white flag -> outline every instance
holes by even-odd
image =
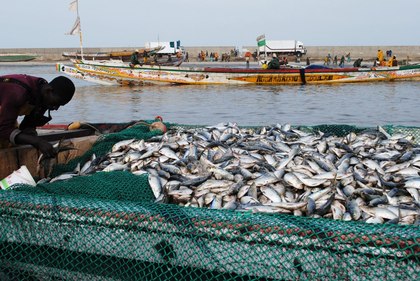
[[[75,0],[71,2],[69,6],[69,10],[75,12],[77,11],[78,7],[78,0]]]
[[[265,34],[263,34],[259,36],[256,38],[257,43],[259,41],[261,41],[265,39]]]
[[[80,19],[81,18],[77,17],[76,22],[75,21],[74,25],[71,30],[67,33],[65,34],[68,35],[74,35],[80,33]]]

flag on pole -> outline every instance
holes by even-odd
[[[261,35],[256,38],[258,47],[264,46],[266,43],[265,38],[265,34]]]
[[[70,3],[69,8],[69,10],[75,12],[78,10],[78,0],[74,0]]]
[[[81,18],[77,17],[76,21],[73,26],[71,30],[67,33],[65,34],[68,35],[72,35],[79,34],[80,32],[80,19]]]

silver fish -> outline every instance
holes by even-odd
[[[148,177],[148,181],[151,188],[155,197],[155,198],[159,198],[159,197],[162,192],[162,185],[159,176],[156,174],[158,173],[149,173]]]
[[[113,152],[120,151],[126,149],[126,147],[135,141],[135,139],[127,139],[129,140],[124,140],[116,143],[114,144],[111,150]]]
[[[276,203],[281,202],[282,200],[279,194],[272,188],[268,186],[262,186],[260,189],[261,192],[268,198],[273,202]]]

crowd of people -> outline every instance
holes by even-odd
[[[233,60],[237,60],[239,57],[244,59],[246,63],[246,67],[249,67],[250,60],[258,61],[257,51],[252,53],[248,51],[241,55],[238,49],[232,49],[228,52],[221,53],[220,55],[218,51],[213,51],[201,50],[196,57],[197,61],[204,62],[229,62]],[[325,66],[336,66],[343,68],[352,62],[350,51],[340,56],[329,53],[324,57],[323,62]],[[383,50],[378,50],[377,57],[374,61],[373,66],[397,66],[398,62],[396,57],[391,50],[387,50],[385,56]],[[137,49],[132,55],[131,60],[131,66],[147,64],[149,60],[149,55],[145,52],[139,53]],[[287,57],[282,57],[280,60],[277,56],[273,56],[271,60],[262,65],[263,68],[275,69],[283,65],[288,65]],[[366,65],[362,65],[363,61],[363,58],[358,58],[353,61],[352,67],[366,67]],[[306,57],[306,65],[310,65],[310,58]],[[189,61],[187,53],[185,61]]]
[[[198,61],[204,62],[205,61],[215,62],[219,61],[226,62],[230,62],[231,58],[235,58],[239,56],[239,50],[237,49],[231,49],[230,52],[226,52],[221,54],[221,56],[217,51],[215,52],[210,52],[202,50],[198,53],[197,57]]]
[[[351,57],[350,52],[345,55],[342,55],[339,62],[338,61],[338,57],[336,54],[333,59],[330,53],[324,58],[324,65],[328,66],[331,65],[337,65],[340,67],[344,67],[345,63],[345,62],[350,63],[351,61]]]
[[[217,52],[210,52],[201,50],[198,55],[198,61],[204,61],[208,60],[212,62],[215,61],[219,61],[219,53]]]
[[[377,57],[374,63],[374,66],[386,66],[390,67],[394,66],[398,66],[398,62],[395,55],[392,55],[392,50],[388,50],[386,51],[386,55],[388,60],[385,59],[383,51],[380,48],[377,52]]]
[[[373,67],[380,66],[385,66],[390,67],[399,65],[396,56],[392,54],[392,50],[387,50],[385,58],[384,53],[380,48],[377,52],[377,56],[373,63]],[[350,53],[345,54],[341,55],[340,59],[338,61],[338,57],[336,54],[333,58],[329,52],[324,58],[324,66],[331,66],[329,65],[337,66],[343,68],[347,62],[347,64],[351,63],[351,58]],[[353,63],[353,67],[363,67],[362,62],[363,64],[363,58],[356,58]]]

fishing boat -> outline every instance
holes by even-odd
[[[34,59],[38,57],[36,55],[24,54],[0,54],[0,62],[21,62],[34,60]]]
[[[37,128],[38,135],[43,139],[53,143],[64,142],[62,143],[75,149],[60,152],[54,160],[56,164],[63,164],[67,163],[71,160],[82,155],[92,147],[93,143],[97,140],[100,135],[108,133],[114,133],[124,129],[133,123],[94,123],[92,124],[76,122],[71,124],[78,124],[74,128],[70,129],[68,124],[50,124]],[[38,168],[38,160],[41,154],[37,149],[30,145],[20,145],[8,148],[0,149],[0,159],[2,159],[2,165],[0,165],[0,180],[6,177],[18,169],[23,165],[25,165],[33,177],[38,178],[46,177],[45,170]]]
[[[305,67],[299,66],[276,69],[244,68],[190,67],[151,65],[146,65],[131,67],[126,63],[117,61],[95,61],[77,60],[70,66],[59,64],[57,66],[57,70],[73,77],[76,72],[78,76],[93,77],[98,81],[112,81],[112,83],[120,84],[137,82],[181,84],[236,84],[234,85],[255,84],[279,85],[286,84],[322,84],[345,83],[372,82],[420,79],[420,64],[391,67],[374,67],[368,68],[364,67],[358,68],[330,68],[319,65],[312,65]]]
[[[143,85],[144,83],[143,81],[136,79],[122,79],[116,76],[108,75],[97,74],[92,72],[79,71],[76,67],[70,66],[64,64],[58,63],[56,66],[56,70],[69,76],[78,79],[83,80],[97,84],[106,86],[119,85]]]
[[[125,50],[121,51],[102,52],[90,53],[81,53],[81,51],[73,52],[63,52],[62,55],[64,57],[71,60],[78,60],[82,59],[87,60],[96,60],[94,61],[103,60],[111,60],[109,59],[117,60],[121,60],[125,62],[129,62],[132,54],[135,50]],[[142,58],[145,51],[149,57],[154,55],[157,52],[163,48],[161,47],[157,47],[155,48],[143,48],[137,49],[139,52],[139,57]]]
[[[74,149],[58,154],[56,160],[58,164],[66,163],[70,160],[85,153],[92,145],[96,140],[99,137],[95,135],[93,131],[88,129],[81,129],[69,131],[64,129],[64,126],[47,126],[39,130],[40,137],[53,143],[62,140],[66,140],[66,143],[70,143],[76,149]],[[0,149],[0,157],[2,160],[2,164],[0,168],[0,180],[6,177],[18,169],[24,164],[27,168],[32,176],[41,178],[45,176],[44,172],[39,170],[37,167],[40,153],[37,149],[30,145],[21,145],[9,148]]]

